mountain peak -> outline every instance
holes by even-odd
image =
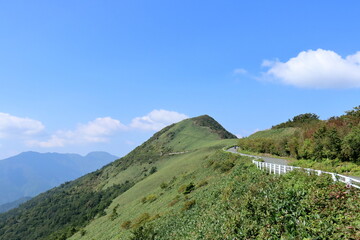
[[[210,131],[215,133],[222,139],[232,139],[237,138],[236,136],[229,132],[221,125],[214,119],[211,116],[207,115],[200,115],[202,116],[195,117],[190,120],[194,121],[198,126],[204,127],[208,127],[210,130]]]
[[[89,152],[85,157],[85,158],[92,159],[97,159],[101,158],[106,159],[115,160],[119,158],[119,157],[116,156],[104,151],[92,151],[94,152]]]
[[[122,215],[116,212],[118,207],[126,212],[126,207],[118,205],[111,211],[116,213],[117,217],[113,218],[103,216],[115,201],[126,191],[132,202],[140,203],[140,197],[146,196],[153,188],[158,190],[160,183],[164,181],[174,181],[178,184],[184,184],[190,176],[195,176],[194,172],[190,174],[194,169],[202,167],[210,153],[214,152],[230,143],[236,142],[225,139],[236,137],[224,129],[221,125],[208,115],[184,120],[166,127],[156,133],[152,137],[125,156],[110,163],[102,168],[75,180],[61,185],[34,198],[18,208],[1,216],[0,223],[0,239],[53,239],[68,238],[75,233],[72,229],[79,229],[89,224],[96,219],[110,219],[113,223],[117,222],[116,228],[122,231],[118,221]],[[82,161],[81,165],[90,166],[92,161]],[[89,153],[87,157],[101,154],[103,153]],[[56,221],[59,219],[69,219],[69,221]],[[142,185],[141,189],[137,189],[138,183]],[[144,209],[144,204],[140,204],[140,208]],[[29,216],[36,216],[36,218],[29,219]],[[90,230],[86,235],[90,237]],[[53,172],[45,171],[49,174]]]
[[[128,155],[138,155],[139,151],[151,153],[155,156],[173,152],[180,152],[193,150],[208,144],[213,141],[224,139],[233,139],[237,137],[230,133],[211,117],[207,115],[202,115],[202,116],[186,119],[177,123],[168,126],[157,132],[148,140]]]

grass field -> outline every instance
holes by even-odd
[[[132,188],[116,199],[107,210],[107,215],[96,219],[82,231],[74,235],[71,239],[129,239],[133,240],[150,239],[161,239],[165,240],[180,239],[206,239],[210,240],[235,239],[354,239],[359,237],[360,224],[358,220],[360,205],[359,192],[355,189],[348,189],[342,184],[334,184],[329,176],[309,176],[305,173],[295,171],[284,176],[270,175],[255,168],[250,159],[221,151],[222,146],[233,144],[233,140],[226,140],[184,155],[171,157],[159,165],[159,171],[138,183]],[[184,194],[184,189],[192,184],[195,186],[191,192]],[[113,209],[117,209],[117,216],[112,219]],[[144,196],[151,200],[144,202]],[[229,159],[233,164],[228,168]],[[129,229],[123,228],[130,225]],[[128,221],[129,225],[123,225]]]
[[[281,128],[279,129],[270,129],[256,132],[248,137],[250,139],[266,138],[279,139],[285,137],[291,136],[296,132],[297,128]]]
[[[197,144],[197,150],[182,154],[169,156],[156,163],[158,171],[139,182],[125,193],[116,198],[106,211],[107,215],[97,218],[84,228],[85,233],[82,237],[80,231],[69,239],[82,239],[86,240],[99,239],[128,239],[131,235],[130,231],[121,227],[124,222],[129,221],[136,224],[136,221],[142,214],[147,213],[153,217],[159,214],[160,216],[178,211],[182,208],[185,200],[185,196],[177,191],[178,189],[193,182],[195,185],[205,181],[209,184],[215,184],[213,181],[215,180],[214,171],[206,167],[208,163],[208,157],[223,147],[237,143],[235,138],[228,140],[214,140],[207,143],[201,143],[202,148]],[[125,170],[124,175],[128,175],[136,172],[144,166],[138,165]],[[141,199],[149,195],[157,197],[155,201],[143,203]],[[111,221],[111,215],[115,206],[120,206],[117,210],[117,217]],[[172,206],[168,205],[176,199],[179,196],[178,202]],[[159,186],[163,183],[169,185],[163,189]],[[120,177],[113,181],[123,181]]]

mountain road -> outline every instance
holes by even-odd
[[[285,159],[275,158],[266,157],[260,156],[251,155],[238,152],[236,148],[234,147],[232,147],[226,150],[227,151],[236,154],[243,155],[241,156],[246,156],[250,157],[259,158],[265,161],[266,162],[276,164],[284,165],[288,165],[289,161]],[[347,176],[354,179],[360,180],[360,177],[345,175]]]

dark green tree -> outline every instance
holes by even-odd
[[[339,157],[340,156],[341,148],[341,140],[338,135],[336,128],[333,128],[329,129],[324,126],[321,126],[314,134],[314,156],[317,160],[321,160],[325,158],[330,159],[335,159]]]
[[[292,121],[295,123],[302,123],[319,120],[319,116],[313,113],[304,113],[306,114],[301,114],[294,117],[293,117]]]
[[[360,163],[360,127],[356,127],[343,139],[342,144],[342,155],[345,161],[346,160],[351,160],[349,161]]]

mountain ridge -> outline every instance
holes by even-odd
[[[14,201],[22,197],[28,196],[32,197],[40,193],[67,181],[74,179],[99,168],[113,160],[117,159],[118,157],[105,152],[98,152],[90,153],[85,156],[71,153],[42,153],[31,151],[27,151],[0,161],[0,204]]]
[[[199,164],[188,160],[196,156],[205,149],[217,145],[225,146],[228,137],[233,136],[223,128],[219,128],[216,121],[208,116],[201,116],[200,118],[188,119],[166,127],[156,133],[152,137],[125,156],[110,163],[100,169],[37,196],[19,207],[4,214],[0,215],[0,239],[14,239],[20,235],[22,240],[33,239],[63,239],[68,238],[91,221],[106,214],[105,210],[113,200],[142,182],[146,182],[154,177],[160,169],[174,161],[179,163],[181,167],[176,167],[175,171],[188,169],[190,164]],[[189,153],[174,156],[170,156],[163,153],[185,151]],[[26,216],[40,213],[45,214],[29,220]],[[27,225],[38,226],[35,231],[29,231]],[[9,219],[14,219],[14,224],[8,225]],[[90,204],[92,208],[83,208]],[[44,224],[48,225],[46,229],[42,228]],[[66,208],[59,209],[63,204]],[[58,219],[56,225],[53,219]],[[15,223],[21,221],[21,226]],[[207,124],[202,124],[198,121],[205,122]],[[49,220],[48,213],[52,216]],[[141,190],[135,194],[141,194]]]
[[[98,170],[43,193],[15,209],[0,215],[0,240],[93,240],[188,239],[308,239],[312,238],[327,239],[358,239],[360,229],[358,225],[360,201],[358,189],[349,189],[343,184],[334,183],[331,177],[314,175],[293,171],[285,175],[269,174],[256,168],[251,159],[223,151],[224,147],[236,145],[239,139],[225,139],[227,134],[223,131],[216,132],[216,127],[200,123],[212,119],[205,117],[198,120],[188,119],[162,129],[127,155],[109,164]],[[298,219],[304,220],[299,224]],[[168,154],[176,152],[182,154]]]

